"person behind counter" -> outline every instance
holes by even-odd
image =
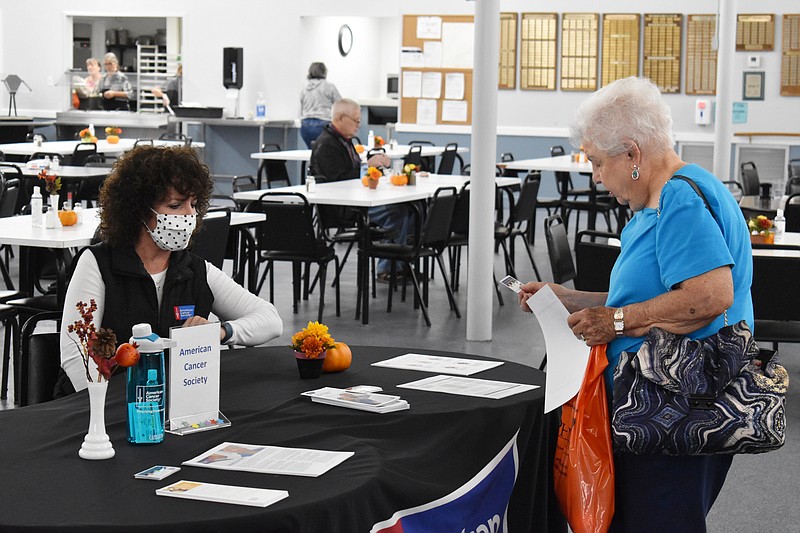
[[[308,148],[312,149],[312,143],[320,136],[324,127],[330,123],[332,106],[341,96],[335,85],[326,80],[327,68],[323,62],[315,62],[310,65],[307,76],[308,80],[301,93],[300,99],[301,103],[301,123],[300,134]]]
[[[100,86],[102,78],[103,77],[99,60],[93,57],[86,59],[86,68],[89,76],[83,78],[75,77],[73,82],[78,99],[78,109],[87,110],[101,109]]]
[[[103,62],[106,72],[101,81],[100,86],[100,92],[103,97],[103,110],[130,110],[129,102],[133,95],[131,85],[126,75],[118,70],[119,66],[118,59],[114,53],[109,52],[103,56]]]
[[[100,192],[100,226],[103,242],[88,248],[80,255],[66,293],[60,337],[61,363],[69,383],[62,376],[59,383],[59,395],[87,388],[86,369],[75,341],[67,332],[67,326],[80,318],[75,304],[95,300],[97,307],[94,318],[95,327],[112,328],[120,344],[130,338],[133,324],[148,322],[159,336],[168,337],[171,327],[205,324],[211,312],[220,319],[220,339],[223,344],[252,345],[262,344],[281,335],[283,324],[274,306],[249,292],[220,270],[186,249],[209,206],[213,183],[207,167],[200,163],[194,150],[184,147],[167,148],[140,146],[123,156],[115,165]],[[178,308],[193,315],[186,320],[176,317]],[[94,362],[90,360],[90,375],[96,375]]]
[[[182,72],[182,65],[179,64],[176,71],[176,75],[168,80],[166,85],[163,89],[159,86],[155,86],[151,89],[151,93],[158,98],[161,98],[165,109],[169,110],[172,105],[180,104],[181,98]]]
[[[743,319],[753,328],[753,311],[751,295],[752,253],[747,226],[736,201],[719,179],[696,164],[686,164],[674,150],[670,110],[656,85],[646,78],[627,77],[611,83],[585,100],[576,111],[576,121],[569,130],[572,145],[583,145],[594,170],[593,182],[604,185],[623,205],[629,205],[635,214],[621,232],[621,251],[611,273],[609,293],[591,293],[549,284],[570,313],[568,323],[576,337],[590,345],[607,344],[608,367],[605,376],[607,386],[614,387],[614,370],[623,351],[636,354],[652,327],[697,339],[713,335],[726,323],[735,324]],[[638,455],[614,449],[615,510],[610,532],[706,532],[706,516],[724,484],[733,455]],[[545,285],[542,281],[525,284],[520,295],[520,306],[529,313],[526,300]],[[709,203],[709,208],[688,183],[671,177],[683,175],[695,181]]]

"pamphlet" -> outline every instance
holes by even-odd
[[[475,374],[502,365],[502,361],[475,360],[471,359],[413,353],[409,353],[371,364],[375,366],[409,370],[415,370],[436,373],[444,373],[465,376]]]
[[[360,410],[379,413],[385,413],[409,409],[409,405],[407,401],[402,399],[398,396],[366,392],[361,392],[351,389],[341,389],[329,387],[319,389],[305,392],[301,395],[310,397],[314,402]]]
[[[318,477],[354,455],[354,452],[338,452],[298,448],[292,448],[224,442],[196,457],[181,463],[184,465],[229,470],[274,474],[293,475],[311,477]]]
[[[538,388],[540,386],[499,381],[485,380],[475,378],[441,375],[435,376],[404,384],[398,385],[399,388],[405,388],[467,396],[498,399],[507,397]]]
[[[133,476],[138,479],[161,480],[181,470],[180,467],[157,465],[137,473]]]
[[[288,497],[288,491],[214,484],[182,480],[157,490],[156,495],[224,503],[260,507],[266,507]]]

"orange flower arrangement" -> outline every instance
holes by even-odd
[[[93,135],[92,134],[89,128],[84,128],[79,132],[79,136],[82,142],[97,142],[97,137]]]
[[[308,322],[307,327],[296,333],[292,337],[290,347],[297,352],[301,352],[309,359],[316,359],[324,352],[329,349],[334,347],[335,341],[330,335],[328,331],[328,327],[318,322]]]
[[[384,146],[385,142],[383,138],[381,137],[376,135],[375,137],[374,135],[374,148],[379,148],[383,146]]]
[[[53,195],[58,193],[61,187],[61,178],[54,173],[48,173],[48,169],[43,169],[38,173],[38,178],[45,181],[45,189],[49,195]]]
[[[369,167],[366,173],[362,178],[362,184],[368,187],[375,188],[383,174],[378,168],[374,167]]]
[[[763,215],[758,215],[757,217],[751,218],[748,222],[748,227],[752,235],[753,234],[761,234],[768,233],[772,232],[773,224],[772,220]]]
[[[109,127],[111,126],[104,128],[106,135],[115,135],[119,136],[122,132],[122,129],[118,127]]]

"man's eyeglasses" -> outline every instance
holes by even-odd
[[[360,125],[361,123],[361,119],[356,119],[348,115],[343,115],[347,118],[348,118],[353,121],[356,125]]]

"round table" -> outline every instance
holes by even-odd
[[[106,405],[106,427],[117,454],[113,459],[95,462],[80,459],[77,453],[88,426],[88,399],[86,391],[44,404],[0,412],[0,465],[6,481],[0,489],[3,511],[0,515],[0,530],[53,531],[104,529],[119,531],[166,531],[365,532],[403,510],[447,498],[474,478],[516,437],[517,476],[508,503],[507,521],[510,531],[565,531],[565,525],[552,492],[552,459],[559,422],[558,411],[543,415],[544,374],[532,368],[509,362],[472,377],[541,385],[538,389],[499,400],[485,399],[396,388],[400,384],[428,377],[429,373],[374,367],[371,363],[409,352],[404,348],[352,347],[354,359],[351,369],[314,380],[300,380],[291,350],[287,347],[222,350],[220,409],[232,422],[232,427],[182,436],[168,434],[162,445],[136,446],[127,443],[124,392],[125,380],[121,373],[110,381]],[[133,474],[157,464],[177,465],[225,441],[231,442],[355,452],[352,457],[318,478],[272,475],[188,467],[162,481],[135,480]],[[288,490],[289,498],[263,508],[157,497],[154,490],[181,479],[221,484]],[[324,386],[343,387],[361,384],[376,385],[409,401],[411,409],[382,415],[313,403],[299,393]],[[482,522],[468,523],[453,515],[452,531],[473,530]],[[428,350],[429,354],[476,357]]]

